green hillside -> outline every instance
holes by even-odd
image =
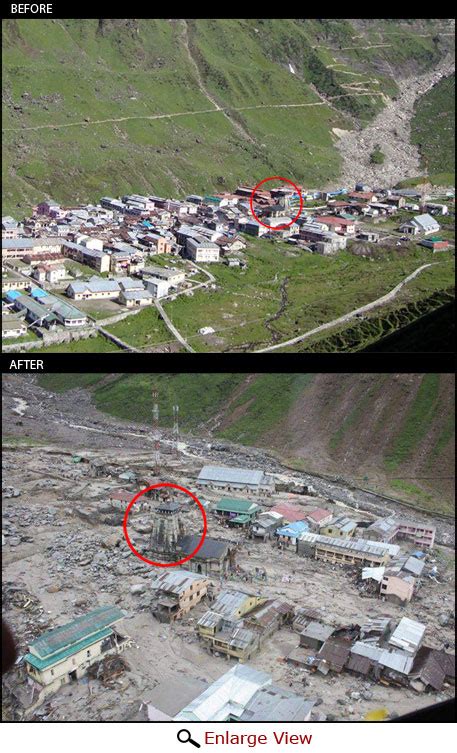
[[[417,102],[414,118],[411,123],[411,141],[418,145],[422,158],[422,164],[428,174],[444,173],[449,175],[446,183],[453,186],[454,178],[453,166],[455,162],[455,74],[440,81]]]
[[[41,387],[66,394],[69,400],[75,385],[90,390],[94,406],[110,415],[129,421],[150,423],[153,409],[152,387],[159,389],[160,425],[169,428],[173,422],[172,406],[179,403],[181,428],[184,436],[188,432],[230,440],[243,444],[268,448],[296,467],[323,473],[334,473],[376,489],[386,491],[419,505],[447,512],[453,512],[453,461],[455,434],[454,417],[455,390],[452,375],[423,374],[292,374],[188,374],[84,375],[50,374],[37,377]]]
[[[257,181],[270,174],[290,175],[306,185],[324,185],[337,180],[341,165],[331,128],[349,128],[356,122],[367,122],[384,104],[383,94],[395,95],[397,73],[405,68],[420,72],[436,64],[450,42],[441,34],[445,21],[404,22],[400,37],[398,22],[383,21],[281,20],[55,20],[3,20],[3,211],[18,214],[46,195],[64,203],[82,202],[133,190],[178,196],[189,191],[202,193],[223,187],[232,188],[240,181]],[[350,88],[360,79],[370,77],[367,93],[358,94]]]

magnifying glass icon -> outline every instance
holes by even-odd
[[[178,741],[182,743],[190,742],[195,747],[199,748],[201,747],[200,743],[197,742],[191,738],[191,734],[189,730],[185,729],[182,729],[178,731],[177,736]]]

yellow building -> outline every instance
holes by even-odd
[[[210,581],[203,575],[184,570],[176,570],[178,571],[161,573],[151,585],[156,597],[155,603],[153,607],[153,613],[161,622],[171,622],[182,617],[201,601],[207,592]]]
[[[353,536],[357,528],[357,523],[346,516],[342,515],[337,517],[330,523],[321,527],[319,531],[321,535],[337,538],[338,537],[349,538]]]

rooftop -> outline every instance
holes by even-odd
[[[234,483],[250,485],[254,486],[259,485],[264,481],[264,475],[263,471],[232,467],[208,466],[204,466],[198,476],[198,481],[212,481],[229,484]]]
[[[77,618],[71,622],[63,626],[47,631],[42,635],[30,644],[30,650],[40,658],[45,658],[79,642],[112,625],[120,620],[124,617],[124,612],[115,606],[103,606]]]

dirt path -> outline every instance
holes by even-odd
[[[183,346],[188,352],[194,353],[195,351],[172,323],[170,319],[159,302],[155,299],[154,303],[165,324],[169,330]]]
[[[405,278],[389,292],[383,296],[330,322],[325,323],[301,335],[278,344],[254,351],[254,352],[259,353],[269,352],[280,348],[298,343],[320,332],[324,331],[340,324],[346,323],[359,315],[367,312],[394,299],[397,294],[407,283],[413,279],[425,269],[436,264],[436,262],[422,265]]]
[[[421,171],[420,162],[420,154],[417,146],[410,143],[411,130],[410,123],[417,99],[424,94],[443,77],[447,77],[454,71],[455,65],[451,57],[447,55],[434,70],[418,77],[414,76],[398,81],[400,91],[395,101],[387,98],[383,93],[378,93],[386,100],[386,106],[364,130],[340,131],[337,135],[338,139],[336,145],[343,158],[343,166],[341,179],[344,184],[353,184],[363,176],[367,184],[393,186],[400,180],[419,175]],[[385,157],[384,164],[378,165],[370,163],[370,156],[377,144],[380,144]],[[350,96],[358,96],[355,92]]]
[[[116,123],[135,120],[154,120],[181,117],[186,117],[192,115],[198,115],[218,112],[229,118],[234,126],[235,125],[228,115],[225,109],[219,107],[210,109],[187,111],[164,114],[126,116],[115,118],[92,120],[75,121],[70,123],[60,124],[47,124],[36,126],[29,126],[2,128],[2,132],[33,131],[47,129],[57,130],[79,126],[84,127],[108,123]],[[230,111],[240,112],[259,109],[288,109],[320,106],[325,105],[329,106],[329,102],[347,95],[337,95],[318,102],[280,104],[265,104],[236,107],[229,107]],[[360,94],[357,96],[373,96],[377,94],[383,97],[382,93],[370,92]]]

